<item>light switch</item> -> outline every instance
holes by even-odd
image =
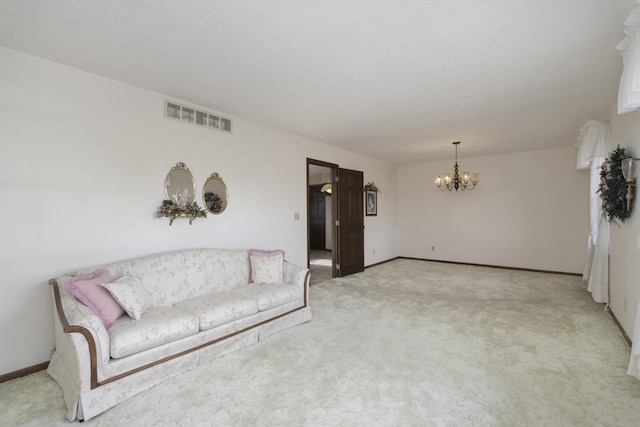
[[[294,220],[299,220],[300,218],[300,214],[299,212],[295,212],[294,215]]]

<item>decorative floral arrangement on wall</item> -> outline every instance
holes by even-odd
[[[617,223],[617,221],[624,223],[626,219],[630,217],[633,208],[627,210],[626,199],[627,187],[622,170],[622,160],[631,157],[625,151],[625,149],[618,146],[603,163],[601,167],[600,177],[601,179],[598,191],[602,200],[602,209],[607,215],[609,222]],[[634,186],[633,191],[636,191]]]
[[[186,217],[190,218],[190,223],[197,217],[207,218],[207,211],[199,207],[196,201],[190,204],[180,205],[170,200],[163,200],[162,204],[158,209],[156,213],[157,218],[167,217],[171,218],[170,225],[171,225],[174,219],[178,217]]]
[[[367,191],[373,191],[377,193],[380,192],[381,194],[381,192],[374,183],[375,182],[369,182],[364,186],[364,190]]]

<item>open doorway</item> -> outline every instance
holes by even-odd
[[[333,164],[307,158],[307,208],[308,216],[307,220],[308,228],[308,266],[311,270],[311,285],[327,281],[336,276],[336,232],[335,221],[337,209],[336,196],[336,179],[338,166]]]

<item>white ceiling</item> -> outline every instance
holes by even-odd
[[[301,0],[168,1],[4,0],[0,1],[0,45],[168,95],[198,105],[265,124],[397,164],[453,158],[452,141],[460,140],[459,158],[568,146],[573,143],[582,125],[589,119],[605,121],[614,105],[623,60],[614,47],[623,37],[623,22],[637,3],[633,0]]]

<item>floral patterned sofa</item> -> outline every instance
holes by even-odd
[[[51,279],[55,310],[54,321],[56,347],[47,371],[62,388],[69,420],[88,420],[121,402],[179,373],[228,353],[251,345],[278,331],[309,321],[312,317],[308,301],[309,270],[286,262],[282,251],[266,251],[223,249],[193,249],[158,254],[80,271],[74,275]]]

